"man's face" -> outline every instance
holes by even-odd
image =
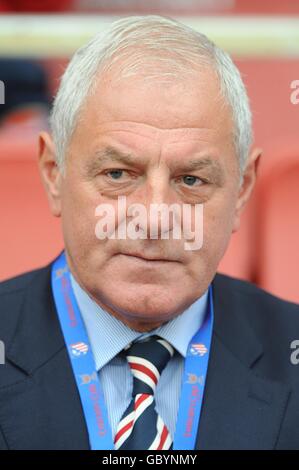
[[[135,77],[114,82],[112,76],[98,82],[96,91],[85,103],[67,152],[65,174],[61,179],[60,205],[67,258],[72,272],[83,288],[105,309],[137,329],[139,324],[163,323],[180,313],[205,292],[214,275],[227,246],[233,229],[239,186],[238,160],[233,145],[231,113],[219,96],[219,85],[212,72],[205,70],[196,77],[166,84],[155,80],[149,83]],[[194,225],[194,209],[196,204],[203,204],[203,245],[199,250],[185,250],[185,240],[161,239],[161,231],[156,239],[136,239],[98,239],[94,233],[98,219],[95,214],[96,207],[103,203],[111,204],[117,213],[118,196],[126,196],[127,206],[133,203],[141,203],[149,210],[151,203],[190,204],[192,208],[191,217]]]

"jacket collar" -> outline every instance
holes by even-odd
[[[252,326],[248,320],[247,310],[252,308],[252,304],[245,304],[243,295],[242,297],[237,288],[233,288],[232,284],[235,280],[223,275],[217,273],[214,278],[213,283],[214,316],[214,333],[227,348],[237,358],[246,366],[250,368],[263,354],[263,347],[256,334]]]
[[[29,374],[66,346],[65,345],[51,289],[51,270],[52,262],[44,268],[39,270],[24,293],[24,298],[19,315],[16,330],[11,342],[7,349],[6,355],[8,359]],[[214,333],[218,338],[232,354],[245,365],[250,368],[263,354],[263,348],[246,317],[243,313],[245,306],[237,292],[231,288],[229,278],[220,274],[216,274],[213,280],[214,320]],[[28,339],[31,345],[28,349]],[[33,329],[34,334],[30,334]]]
[[[17,320],[15,332],[10,343],[7,348],[6,357],[19,368],[29,375],[65,347],[64,339],[57,313],[51,286],[51,269],[54,261],[45,267],[37,271],[31,282],[24,291],[24,297]],[[30,342],[30,347],[27,346]]]
[[[51,268],[52,262],[48,266],[37,271],[31,282],[24,291],[24,298],[19,312],[16,329],[11,341],[6,350],[6,358],[13,363],[27,374],[31,374],[36,369],[46,362],[58,352],[65,347],[65,345],[58,318],[51,288]]]

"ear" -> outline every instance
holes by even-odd
[[[241,214],[251,195],[256,181],[258,168],[260,163],[262,152],[261,148],[254,148],[249,155],[245,170],[243,174],[243,180],[241,186],[239,190],[235,212],[234,217],[233,228],[232,232],[236,232],[240,226],[240,218]]]
[[[57,217],[61,217],[61,197],[62,175],[57,165],[56,160],[55,146],[51,137],[47,132],[41,132],[39,135],[39,168],[43,184],[44,185],[52,214]]]

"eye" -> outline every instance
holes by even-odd
[[[198,177],[191,175],[184,175],[182,179],[184,183],[185,184],[189,186],[194,186],[197,182],[202,183],[203,181]]]
[[[124,170],[118,169],[113,169],[115,170],[110,170],[106,172],[106,175],[110,175],[112,179],[120,179],[124,172]]]

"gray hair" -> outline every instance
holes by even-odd
[[[236,152],[240,161],[239,165],[241,176],[244,170],[252,141],[252,118],[247,93],[239,71],[228,54],[218,47],[204,35],[183,24],[169,18],[156,15],[126,17],[116,21],[109,25],[108,29],[99,33],[88,43],[76,51],[63,75],[60,86],[53,105],[50,121],[56,152],[57,163],[63,171],[66,150],[79,118],[79,113],[87,96],[92,93],[99,77],[122,58],[127,59],[119,64],[118,77],[127,77],[145,71],[145,79],[151,75],[149,71],[151,59],[159,60],[162,66],[151,68],[158,77],[179,77],[184,73],[194,73],[194,68],[200,66],[206,66],[212,67],[219,79],[220,87],[219,91],[231,108],[234,127],[234,133],[233,138]]]

